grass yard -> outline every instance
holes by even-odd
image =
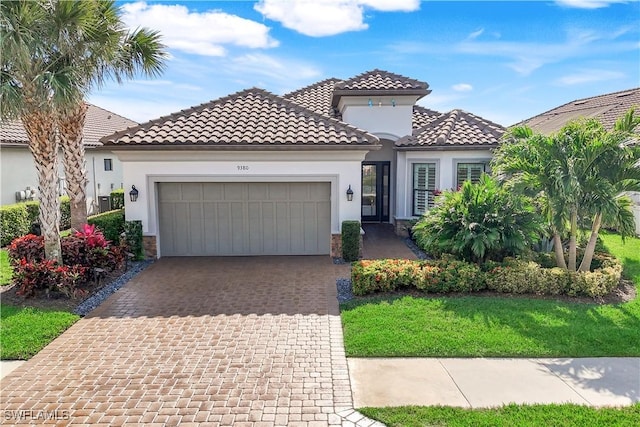
[[[5,249],[0,249],[0,286],[6,285],[10,284],[13,272],[12,268],[9,263],[8,251]]]
[[[55,311],[38,309],[30,307],[16,307],[3,304],[0,307],[0,360],[29,359],[78,320],[80,316],[64,311]]]
[[[363,408],[358,411],[371,418],[378,420],[390,427],[396,426],[409,427],[428,426],[451,427],[508,427],[515,426],[524,427],[529,426],[580,427],[584,426],[597,427],[631,426],[637,425],[640,418],[640,404],[622,408],[595,408],[584,406],[568,404],[561,405],[509,405],[498,408],[484,409],[468,409],[445,407],[406,407],[384,408]]]
[[[405,356],[438,357],[576,357],[599,356],[640,356],[640,298],[623,304],[605,305],[567,302],[519,297],[486,297],[478,296],[421,298],[406,296],[399,298],[373,298],[362,301],[352,301],[341,306],[346,352],[348,357],[398,357]],[[633,280],[640,290],[640,238],[627,239],[623,246],[619,236],[605,233],[603,240],[610,251],[623,262],[626,276]]]

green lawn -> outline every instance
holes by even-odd
[[[9,263],[8,253],[6,249],[0,249],[0,286],[10,284],[13,272],[13,271]]]
[[[584,426],[597,427],[631,426],[638,425],[640,418],[640,404],[622,408],[597,408],[568,404],[561,405],[511,405],[489,409],[468,409],[445,407],[406,407],[384,408],[363,408],[358,411],[371,418],[378,420],[390,427],[398,426],[409,427],[437,426],[442,427],[528,427],[548,426],[561,427],[580,427]]]
[[[349,357],[392,357],[397,356],[450,357],[566,357],[607,356],[640,356],[640,298],[624,304],[604,305],[509,297],[484,297],[478,296],[423,298],[407,296],[400,298],[373,298],[363,301],[353,301],[341,306],[346,352]],[[627,239],[623,246],[619,236],[606,234],[603,239],[608,249],[623,262],[626,276],[632,278],[640,290],[640,238]]]
[[[0,360],[27,359],[34,355],[78,320],[80,316],[64,311],[54,311],[44,310],[28,307],[16,307],[3,304],[0,307]]]

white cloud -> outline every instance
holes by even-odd
[[[595,9],[607,7],[612,4],[617,3],[628,3],[628,0],[556,0],[557,4],[564,7],[576,8],[587,9]]]
[[[637,49],[637,43],[625,41],[618,41],[617,38],[629,32],[629,27],[616,30],[612,29],[606,33],[600,33],[594,30],[571,29],[567,31],[567,38],[564,42],[550,43],[528,42],[488,41],[479,41],[467,39],[455,46],[455,50],[460,53],[507,58],[506,65],[523,76],[527,76],[537,69],[549,63],[556,63],[587,55],[610,54],[616,52],[624,52]]]
[[[234,15],[215,10],[200,12],[189,11],[187,7],[180,5],[169,5],[161,4],[149,5],[145,2],[123,4],[122,9],[123,13],[122,18],[126,25],[133,28],[140,27],[147,27],[161,32],[164,43],[170,48],[188,53],[206,56],[224,56],[226,52],[225,45],[232,45],[250,48],[268,48],[277,46],[278,42],[269,35],[269,28],[263,24]]]
[[[478,30],[473,32],[468,35],[467,39],[475,39],[484,33],[484,28],[482,28]]]
[[[617,71],[605,70],[591,69],[589,70],[583,70],[577,73],[564,76],[556,80],[555,83],[562,86],[575,85],[605,81],[616,79],[624,78],[625,74],[621,72]]]
[[[365,7],[380,11],[413,11],[418,9],[420,5],[419,0],[302,0],[293,2],[284,0],[261,0],[253,8],[267,18],[279,22],[285,27],[296,31],[308,36],[316,37],[329,36],[351,31],[367,30],[368,26],[364,21],[364,11]]]
[[[464,83],[460,83],[452,86],[452,89],[457,92],[466,92],[474,90],[471,84]]]

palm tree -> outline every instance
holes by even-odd
[[[616,227],[623,237],[634,234],[634,219],[630,208],[632,203],[625,192],[632,191],[640,191],[640,148],[636,145],[638,138],[634,133],[640,122],[640,117],[635,115],[635,109],[630,109],[623,117],[619,118],[612,131],[607,132],[600,128],[599,136],[585,150],[585,156],[590,159],[584,174],[583,185],[584,205],[586,212],[591,218],[591,232],[579,270],[584,271],[589,271],[595,250],[598,235],[604,221]]]
[[[559,267],[567,268],[563,253],[562,236],[566,231],[566,226],[568,219],[565,208],[565,201],[568,190],[564,176],[564,151],[557,139],[534,133],[529,127],[514,127],[505,135],[504,142],[494,154],[492,169],[499,181],[507,184],[539,201],[552,233],[556,262]]]
[[[569,123],[556,134],[549,136],[535,134],[527,127],[516,127],[509,132],[504,143],[497,151],[493,161],[493,167],[499,178],[522,190],[537,194],[543,201],[544,210],[553,233],[555,252],[557,265],[572,271],[577,271],[577,238],[580,224],[590,222],[591,234],[579,271],[589,271],[599,231],[603,221],[618,228],[623,235],[632,233],[633,221],[630,210],[630,202],[623,192],[627,191],[640,190],[640,169],[638,165],[638,149],[627,143],[639,121],[631,109],[616,125],[613,131],[607,132],[596,119],[582,120]],[[564,259],[561,235],[569,235],[568,264]]]
[[[79,72],[80,78],[71,83],[79,93],[86,93],[96,87],[100,87],[109,76],[120,83],[126,78],[131,78],[139,72],[151,77],[160,74],[164,67],[163,60],[167,55],[161,42],[159,33],[143,28],[130,31],[125,27],[120,17],[120,10],[112,0],[93,0],[85,3],[85,7],[75,7],[74,2],[56,1],[52,12],[58,21],[65,22],[80,19],[91,23],[92,31],[56,37],[65,47],[69,61]],[[75,105],[57,111],[57,120],[67,185],[67,190],[71,204],[71,227],[78,229],[87,222],[86,197],[87,176],[83,138],[83,130],[87,108],[86,104],[80,99]]]
[[[2,52],[0,66],[0,112],[3,119],[17,117],[21,120],[29,138],[28,146],[33,156],[37,172],[40,204],[39,219],[45,242],[45,253],[47,258],[61,261],[59,226],[59,200],[57,190],[57,169],[58,143],[55,120],[56,110],[77,102],[78,94],[69,87],[68,82],[74,79],[75,70],[65,64],[63,55],[52,47],[43,43],[43,36],[51,32],[55,23],[50,20],[45,10],[39,2],[22,1],[0,2],[0,48]]]
[[[46,258],[60,260],[59,201],[57,194],[57,171],[59,142],[62,146],[69,190],[74,210],[74,227],[86,223],[86,173],[82,132],[86,110],[83,98],[90,89],[101,84],[109,75],[119,81],[130,76],[140,69],[151,75],[160,71],[162,67],[161,60],[165,55],[157,33],[142,29],[128,33],[119,19],[119,10],[112,1],[93,0],[83,1],[35,1],[0,2],[0,40],[2,51],[0,90],[0,102],[2,118],[20,117],[29,138],[29,147],[33,155],[38,175],[40,199],[40,221],[45,241]]]

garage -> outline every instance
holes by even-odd
[[[158,189],[159,239],[161,256],[232,256],[255,255],[321,255],[330,253],[331,219],[331,185],[327,182],[159,182]]]

